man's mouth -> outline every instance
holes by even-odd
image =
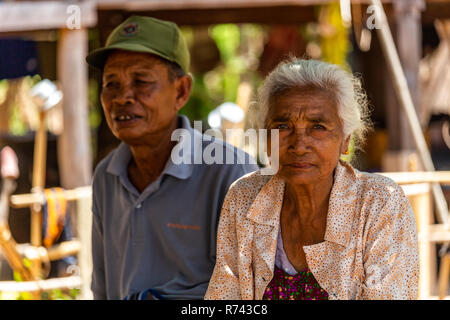
[[[143,118],[139,116],[134,114],[121,114],[114,117],[114,120],[120,122],[124,122],[133,120]]]

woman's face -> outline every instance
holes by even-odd
[[[297,185],[314,184],[332,178],[333,172],[338,162],[341,153],[345,153],[348,147],[349,138],[344,137],[342,122],[338,114],[336,101],[331,93],[317,88],[306,87],[304,88],[292,88],[271,99],[270,106],[266,121],[267,129],[279,129],[279,170],[277,174],[288,182]]]

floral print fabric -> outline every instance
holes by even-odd
[[[263,300],[328,300],[328,293],[322,289],[308,268],[305,268],[295,275],[291,275],[276,266],[275,265],[274,276],[265,291],[263,298]]]

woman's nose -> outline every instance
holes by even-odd
[[[310,138],[306,129],[304,128],[296,128],[292,134],[290,141],[290,143],[289,148],[293,151],[300,154],[305,152],[309,150],[310,148]]]

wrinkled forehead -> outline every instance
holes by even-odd
[[[337,102],[335,94],[329,90],[313,87],[302,87],[300,88],[291,88],[282,92],[279,92],[270,98],[269,107],[269,116],[279,115],[290,116],[298,116],[303,115],[316,116],[321,115],[326,118],[331,118],[336,117],[339,119]]]
[[[162,59],[153,55],[149,53],[134,52],[121,50],[116,50],[111,53],[107,58],[103,71],[104,76],[108,74],[113,73],[124,71],[158,72],[165,67],[164,63]]]

